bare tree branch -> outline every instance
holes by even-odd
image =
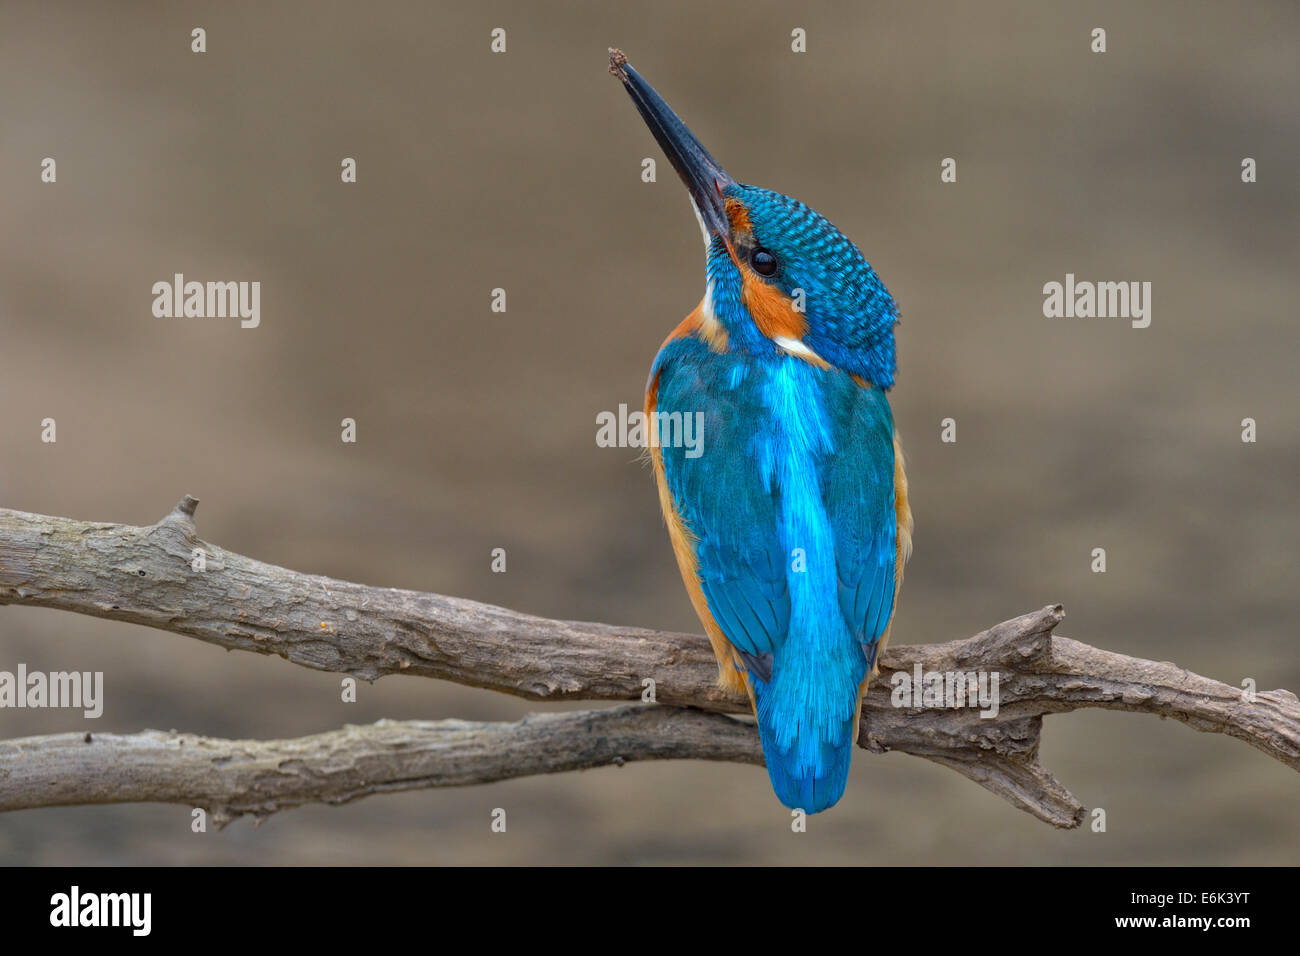
[[[259,821],[272,813],[311,802],[339,804],[372,794],[433,787],[473,785],[531,775],[622,764],[631,761],[691,758],[764,764],[753,727],[725,716],[692,709],[651,705],[626,705],[598,711],[531,715],[516,723],[481,723],[462,721],[383,721],[290,740],[227,740],[152,730],[132,735],[68,733],[0,742],[0,811],[52,806],[158,801],[207,808],[218,828],[242,814],[254,814]]]
[[[537,700],[640,699],[643,676],[662,680],[657,701],[734,712],[747,711],[747,700],[726,695],[716,687],[716,664],[708,642],[696,636],[539,618],[473,601],[427,593],[369,586],[296,572],[238,555],[199,539],[192,519],[198,502],[187,495],[168,516],[149,528],[85,522],[0,509],[0,602],[56,608],[168,630],[227,648],[276,655],[309,668],[347,673],[366,680],[397,673],[439,678]],[[191,568],[195,549],[205,552],[206,572]]]
[[[0,509],[0,603],[58,608],[165,629],[229,648],[276,654],[303,666],[371,679],[394,672],[434,677],[539,700],[637,700],[651,679],[658,704],[728,713],[747,712],[748,702],[720,691],[710,645],[703,637],[589,623],[550,620],[453,597],[361,585],[292,571],[231,553],[198,538],[193,519],[197,501],[187,495],[168,516],[149,528],[85,522]],[[1300,770],[1300,701],[1288,691],[1263,692],[1248,700],[1241,690],[1168,664],[1136,659],[1052,635],[1064,615],[1060,606],[1049,606],[956,642],[890,648],[864,704],[860,745],[875,752],[902,750],[951,768],[1043,820],[1063,828],[1080,825],[1085,809],[1036,759],[1044,715],[1091,707],[1159,714],[1200,730],[1232,735]],[[301,741],[208,742],[274,758],[304,745],[329,754],[355,746],[373,789],[455,784],[456,768],[426,766],[417,774],[385,749],[374,728],[350,729]],[[891,699],[892,677],[919,668],[923,674],[986,672],[998,674],[999,711],[986,718],[975,708],[895,707]],[[705,725],[750,737],[750,751],[726,750],[730,737],[706,747],[693,723],[654,724],[661,756],[749,760],[754,754],[752,729],[732,721]],[[23,761],[49,757],[68,794],[87,793],[104,768],[60,737],[23,740]],[[217,778],[201,781],[204,763],[182,763],[188,793],[207,794],[214,806],[241,807]],[[527,773],[578,768],[572,742],[555,739],[539,749],[551,762],[524,762]],[[179,792],[160,788],[157,776],[115,780],[129,799],[173,799]],[[0,809],[14,808],[17,752],[0,749]],[[346,800],[364,791],[287,789],[284,806],[307,799]],[[512,725],[487,725],[483,746],[508,749]],[[150,737],[153,757],[172,752]],[[206,570],[193,569],[195,554],[204,554]],[[493,778],[489,760],[479,770]]]

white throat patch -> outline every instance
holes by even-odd
[[[693,197],[688,194],[688,198],[700,228],[707,255],[710,244],[710,237],[701,213]]]
[[[827,363],[801,340],[788,337],[777,337],[772,340],[777,346],[789,354],[817,365],[825,366]]]

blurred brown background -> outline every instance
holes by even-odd
[[[0,15],[0,69],[7,111],[0,163],[0,506],[98,520],[152,523],[185,492],[200,496],[199,533],[224,547],[303,571],[469,597],[550,616],[696,630],[637,450],[595,447],[595,413],[638,403],[655,348],[703,292],[700,236],[680,187],[606,65],[606,46],[620,45],[735,176],[806,200],[858,242],[903,309],[895,412],[909,456],[917,534],[894,634],[898,643],[949,640],[1052,601],[1066,604],[1065,635],[1226,680],[1300,690],[1297,638],[1297,149],[1295,67],[1300,15],[1294,3],[1035,4],[511,3],[6,4]],[[1109,832],[1056,832],[950,772],[905,755],[858,756],[846,799],[795,837],[761,769],[680,762],[381,797],[192,835],[186,808],[145,805],[29,811],[0,817],[0,863],[1297,863],[1297,775],[1241,743],[1139,715],[1087,712],[1048,719],[1042,758],[1087,805],[1107,808]],[[226,736],[287,737],[382,718],[514,719],[537,705],[423,679],[386,678],[341,704],[338,677],[160,632],[46,610],[0,607],[0,668],[105,670],[108,708],[99,722],[52,711],[0,711],[0,736],[155,727]],[[1152,281],[1153,324],[1043,318],[1041,286],[1070,272],[1082,279]],[[180,271],[194,279],[262,281],[261,328],[220,320],[153,318],[151,285]],[[342,157],[358,159],[359,183],[338,182]],[[489,812],[508,808],[509,833],[489,833]],[[644,156],[660,159],[660,182],[639,181]],[[358,444],[339,442],[342,417],[359,420]],[[1089,572],[1091,548],[1107,548],[1109,573]],[[508,53],[489,53],[489,31],[507,28]],[[958,183],[940,184],[941,158],[957,158]],[[940,444],[939,420],[957,419],[958,443]],[[1109,52],[1089,52],[1092,27],[1107,28]],[[494,547],[508,549],[508,574],[489,573]],[[190,53],[192,27],[207,28],[208,53]],[[38,180],[43,157],[58,160],[57,185]],[[1258,160],[1259,183],[1239,181],[1244,156]],[[492,288],[508,290],[508,313],[489,312]],[[1258,444],[1239,441],[1245,416],[1259,421]],[[58,420],[57,445],[39,442],[44,417]],[[792,28],[807,30],[808,53],[789,52]]]

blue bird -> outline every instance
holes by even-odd
[[[783,804],[813,814],[836,804],[845,790],[864,695],[887,640],[913,530],[903,463],[886,392],[894,385],[896,303],[856,246],[823,217],[794,198],[733,180],[619,50],[610,50],[610,71],[620,80],[687,189],[707,246],[704,299],[666,339],[649,372],[645,410],[660,501],[683,581],[718,658],[721,686],[751,698],[772,787]],[[687,416],[701,428],[690,448],[680,439]]]

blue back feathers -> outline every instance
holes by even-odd
[[[892,415],[882,390],[862,387],[837,369],[822,370],[797,359],[714,352],[694,337],[669,342],[660,356],[658,411],[703,412],[703,454],[692,460],[682,448],[662,448],[665,477],[682,520],[695,535],[699,578],[711,613],[734,646],[745,654],[756,695],[758,721],[771,780],[779,799],[813,814],[833,804],[844,791],[854,740],[858,688],[874,662],[877,642],[892,615],[896,554]]]

